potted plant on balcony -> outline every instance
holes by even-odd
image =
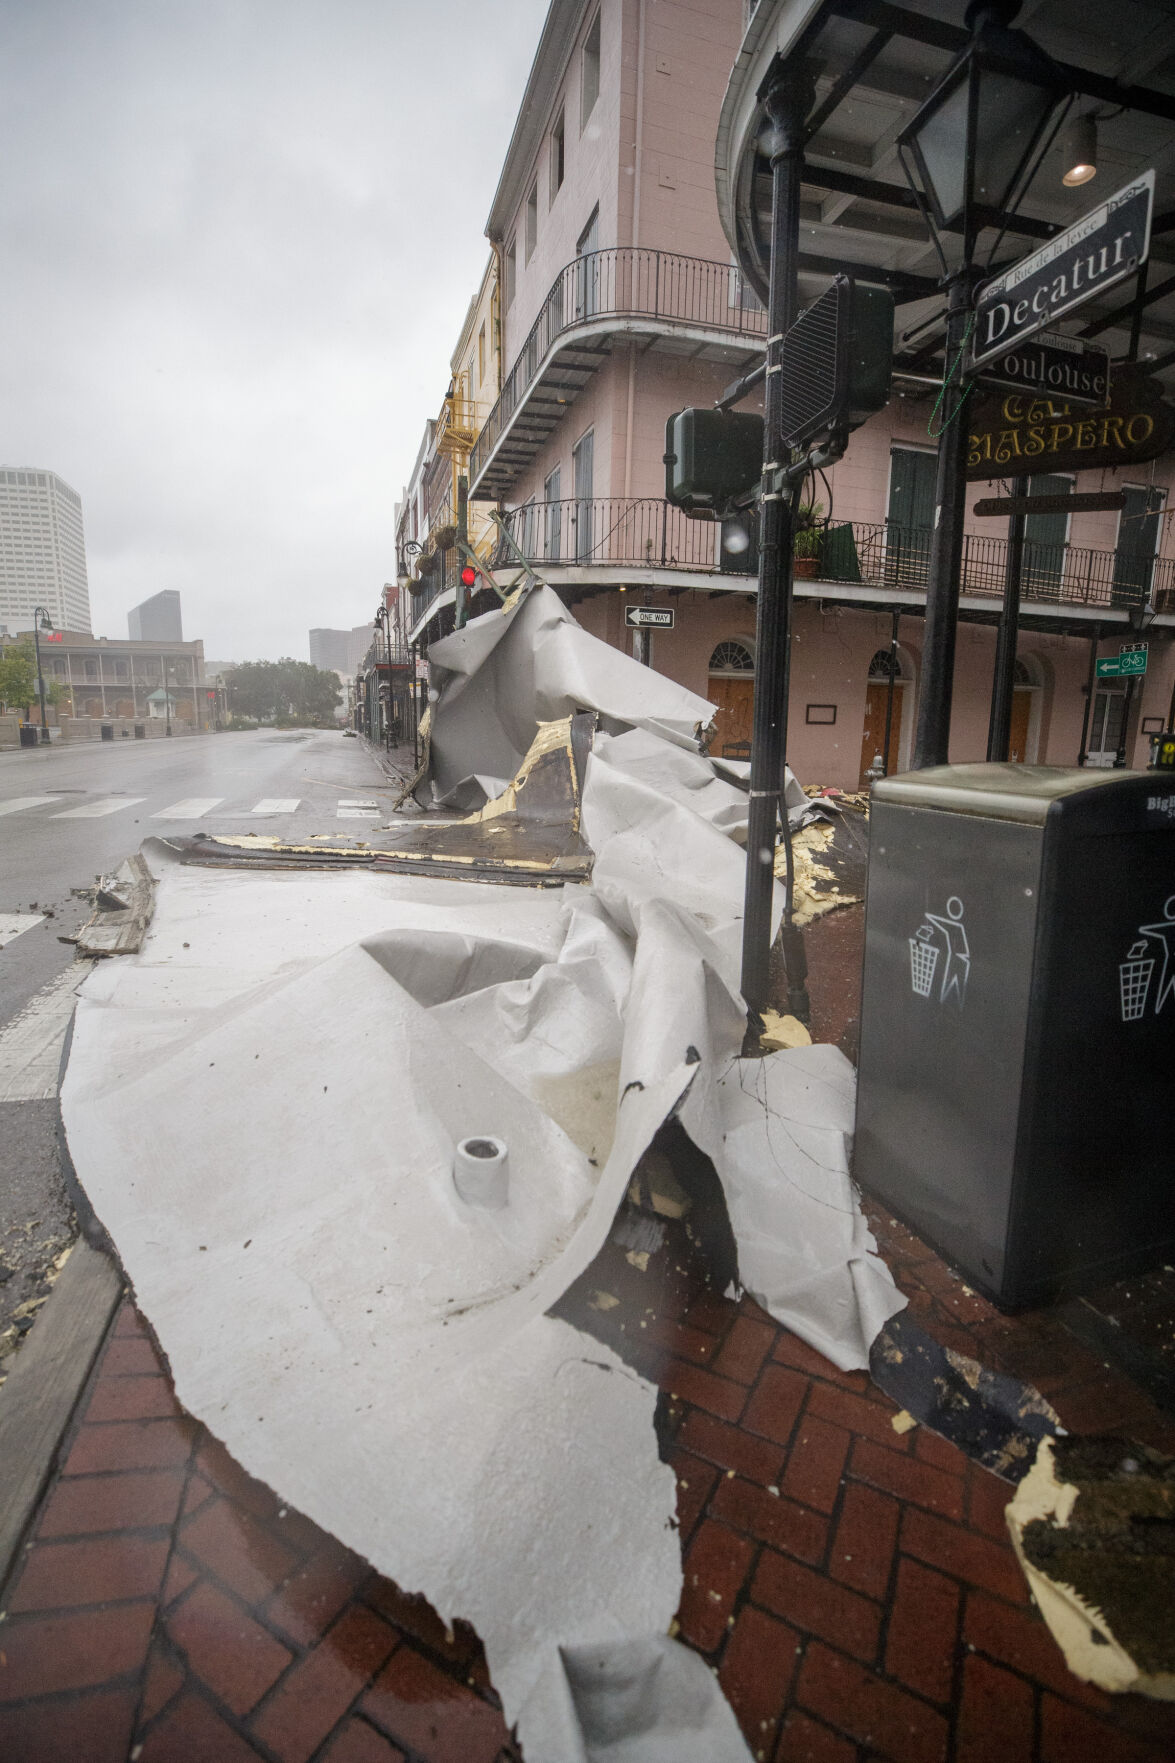
[[[796,508],[793,538],[794,576],[805,579],[815,578],[819,570],[821,547],[824,529],[823,504],[819,502],[805,502]]]

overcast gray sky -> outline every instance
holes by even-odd
[[[54,469],[82,495],[95,633],[125,638],[127,609],[163,587],[181,591],[185,632],[217,660],[306,655],[309,627],[348,627],[370,618],[394,569],[393,508],[414,461],[423,424],[445,395],[450,354],[488,252],[483,225],[547,7],[543,0],[0,0],[0,463]]]

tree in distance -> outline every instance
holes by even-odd
[[[24,637],[0,650],[0,702],[5,706],[23,710],[26,714],[36,695],[36,669],[34,643],[32,637]]]
[[[226,680],[229,706],[234,716],[250,718],[263,723],[330,723],[342,699],[336,675],[306,662],[284,657],[276,662],[265,661],[247,662],[235,667]]]

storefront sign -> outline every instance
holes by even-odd
[[[1164,403],[1158,383],[1136,369],[1125,366],[1112,371],[1109,407],[1092,410],[1063,399],[1038,397],[1025,393],[974,395],[964,410],[969,430],[966,478],[973,482],[1036,472],[1058,473],[1136,465],[1159,456],[1175,441],[1175,408]]]
[[[981,373],[983,385],[996,384],[1014,389],[1065,398],[1068,402],[1104,406],[1108,393],[1110,370],[1108,349],[1067,336],[1049,334],[1020,343]]]
[[[1148,254],[1155,176],[1150,169],[1067,230],[981,289],[976,296],[971,363],[975,367],[997,359],[1018,343],[1138,270]]]

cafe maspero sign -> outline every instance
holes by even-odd
[[[971,358],[973,369],[995,360],[1029,336],[1051,324],[1138,270],[1148,255],[1155,174],[1151,168],[1080,221],[977,291],[971,341]]]
[[[1037,396],[1032,391],[972,394],[965,410],[969,434],[966,467],[967,480],[973,482],[1037,472],[1064,472],[1133,466],[1160,456],[1175,442],[1175,408],[1164,402],[1158,382],[1136,368],[1124,364],[1111,371],[1109,403],[1096,409],[1060,398]]]

